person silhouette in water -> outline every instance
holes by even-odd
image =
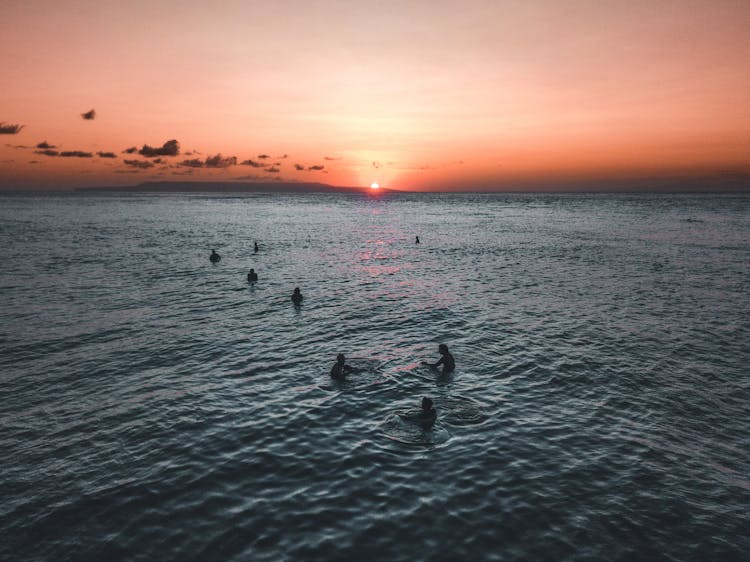
[[[437,414],[436,410],[433,406],[433,402],[430,398],[424,397],[421,403],[421,410],[418,412],[412,412],[404,414],[398,414],[404,419],[408,421],[414,422],[426,429],[433,425],[436,420]]]
[[[258,281],[258,276],[256,272],[255,272],[253,268],[251,268],[249,273],[247,275],[247,281],[250,283],[254,283]]]
[[[330,374],[331,378],[338,380],[343,380],[347,374],[356,372],[358,370],[345,363],[346,360],[344,354],[339,353],[336,358],[336,362],[331,369]]]
[[[210,256],[210,261],[214,263],[217,263],[221,260],[221,256],[217,253],[216,252],[214,248],[210,251],[212,252]]]
[[[419,236],[416,236],[415,242],[416,244],[420,244],[420,241]]]
[[[291,297],[292,302],[296,305],[300,305],[302,303],[303,297],[298,286],[294,290],[293,294]]]
[[[442,357],[435,363],[431,363],[424,361],[421,363],[435,369],[442,365],[442,374],[444,375],[452,372],[455,368],[455,362],[453,357],[449,351],[447,345],[443,344],[440,344],[438,350]]]
[[[254,251],[256,254],[259,250],[259,247],[257,241],[255,241],[254,244]]]

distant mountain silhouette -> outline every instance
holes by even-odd
[[[284,182],[210,182],[158,181],[156,182],[146,182],[133,186],[84,187],[75,189],[78,191],[141,192],[250,192],[273,193],[357,193],[370,192],[372,188],[362,187],[341,187],[320,183]],[[386,192],[391,191],[380,187],[379,192]]]

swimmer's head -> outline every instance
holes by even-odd
[[[448,353],[448,348],[446,344],[439,344],[439,351],[441,354],[444,353]]]
[[[430,410],[433,406],[433,402],[430,398],[424,397],[422,400],[422,409],[426,411]]]
[[[337,362],[341,362],[341,363],[345,362],[345,358],[344,354],[339,353],[336,358],[337,360]]]
[[[295,294],[300,292],[299,286],[298,288],[297,286],[294,290],[294,292]]]

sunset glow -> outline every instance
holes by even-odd
[[[458,11],[448,3],[386,1],[376,11],[357,3],[288,1],[275,4],[234,0],[217,9],[200,2],[77,2],[75,8],[49,0],[26,2],[12,0],[3,6],[3,85],[0,96],[0,188],[135,184],[144,181],[301,181],[346,186],[366,185],[373,171],[388,188],[416,190],[549,188],[658,179],[750,177],[750,2],[695,0],[652,2],[464,2]],[[170,140],[178,141],[178,151],[162,150]]]
[[[377,182],[375,182],[370,185],[371,189],[375,190],[379,189],[380,186],[379,185]]]

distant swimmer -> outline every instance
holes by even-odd
[[[302,303],[303,297],[300,291],[299,287],[298,287],[296,288],[295,288],[292,296],[291,297],[292,302],[296,305],[300,305]]]
[[[429,367],[437,369],[441,365],[443,366],[442,373],[444,375],[454,371],[455,367],[455,362],[453,357],[449,351],[447,345],[443,344],[439,344],[439,352],[441,355],[441,359],[435,363],[431,363],[423,361],[422,364],[429,366]]]
[[[258,281],[258,276],[256,272],[251,268],[249,273],[247,275],[247,281],[250,283],[254,283]]]
[[[357,372],[357,370],[349,365],[345,364],[345,358],[344,354],[337,354],[336,362],[331,369],[330,374],[331,378],[339,380],[343,380],[347,374]]]
[[[433,401],[429,398],[426,397],[422,398],[421,409],[419,412],[412,412],[404,414],[398,414],[404,419],[408,421],[416,422],[424,428],[427,428],[431,426],[435,423],[437,416],[436,410],[433,406]]]
[[[256,254],[259,250],[259,247],[257,241],[255,241],[254,244],[254,251]]]
[[[416,236],[415,242],[416,244],[420,244],[420,241],[419,236]]]
[[[210,261],[214,263],[218,263],[221,259],[221,256],[213,249],[210,251],[212,252],[210,256]]]

